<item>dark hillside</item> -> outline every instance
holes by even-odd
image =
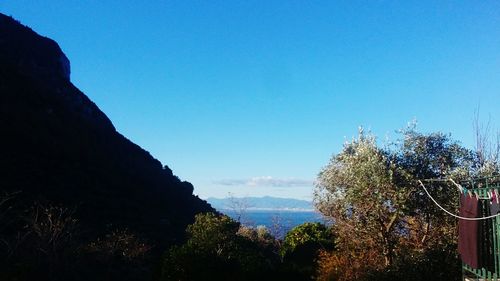
[[[194,214],[214,210],[206,202],[193,195],[193,187],[190,183],[181,181],[166,167],[144,150],[117,132],[108,118],[100,109],[69,81],[69,62],[55,42],[39,35],[11,18],[0,13],[0,192],[7,193],[15,192],[14,201],[18,209],[28,208],[34,203],[59,205],[75,211],[74,215],[78,222],[82,241],[90,241],[106,234],[112,229],[127,229],[154,246],[154,256],[158,256],[167,246],[176,241],[182,240],[185,227],[194,221]],[[15,235],[22,223],[11,223],[10,228],[4,229],[4,235]]]

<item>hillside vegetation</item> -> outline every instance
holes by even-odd
[[[359,135],[344,146],[319,173],[314,198],[314,207],[331,222],[327,225],[310,222],[294,227],[279,240],[265,227],[248,227],[220,213],[193,194],[193,186],[175,176],[169,167],[164,166],[147,152],[120,134],[102,111],[70,82],[70,62],[55,42],[39,35],[10,17],[0,14],[0,169],[0,280],[12,281],[85,280],[184,280],[367,280],[378,281],[401,280],[461,280],[461,271],[457,248],[457,221],[436,208],[420,188],[419,181],[426,179],[453,179],[457,181],[480,177],[500,175],[500,145],[489,152],[483,138],[477,151],[467,149],[444,133],[421,133],[412,125],[400,131],[399,139],[392,143],[379,143],[375,135],[360,130]],[[428,187],[434,196],[447,210],[458,211],[457,188],[448,180]],[[310,205],[303,202],[278,202],[272,198],[265,198],[254,207],[265,208],[271,204],[286,208],[302,208]]]

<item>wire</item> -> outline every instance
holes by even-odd
[[[419,179],[418,181],[423,188],[426,193],[431,200],[442,210],[446,213],[454,217],[459,219],[473,221],[484,220],[500,216],[500,213],[494,215],[486,216],[488,217],[473,218],[463,217],[452,213],[441,206],[430,194],[424,185]]]

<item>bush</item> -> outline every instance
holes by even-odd
[[[197,215],[194,223],[187,228],[188,239],[185,244],[172,247],[164,256],[161,276],[161,280],[261,280],[270,276],[275,265],[273,261],[278,259],[271,258],[268,252],[263,251],[257,240],[253,240],[243,235],[239,235],[240,224],[228,217],[210,213]]]

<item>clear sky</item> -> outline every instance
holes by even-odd
[[[71,61],[72,82],[90,97],[108,116],[121,133],[150,152],[182,179],[193,183],[199,197],[266,195],[310,199],[316,176],[332,155],[340,150],[344,141],[357,134],[358,125],[370,129],[381,138],[397,138],[395,131],[416,118],[422,132],[440,131],[448,133],[468,147],[474,147],[472,121],[478,107],[483,121],[490,119],[494,131],[500,127],[500,1],[162,1],[53,0],[49,1],[1,0],[0,12],[10,15],[41,34],[56,40]]]

